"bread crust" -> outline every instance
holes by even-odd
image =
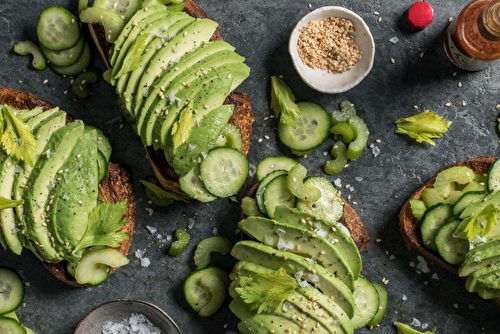
[[[242,136],[243,146],[242,151],[246,156],[248,152],[252,135],[252,125],[255,120],[253,114],[249,95],[244,93],[232,92],[226,99],[224,104],[234,104],[234,113],[228,122],[237,126],[240,131]],[[146,155],[151,164],[155,175],[162,187],[167,190],[176,194],[187,201],[193,199],[183,192],[180,188],[178,180],[179,177],[168,163],[164,155],[163,150],[155,150],[151,147],[145,147]],[[103,28],[97,24],[88,24],[93,40],[99,51],[107,67],[110,67],[107,56],[109,53],[112,45],[106,41]],[[192,0],[186,0],[186,5],[182,11],[195,18],[209,18],[211,17]],[[223,40],[220,33],[217,28],[210,40]]]
[[[421,187],[410,196],[403,206],[399,214],[399,229],[403,239],[408,245],[420,254],[456,276],[459,277],[458,272],[459,266],[455,266],[448,263],[437,253],[430,250],[424,246],[420,232],[420,227],[421,223],[413,216],[410,204],[410,200],[421,200],[423,191],[427,188],[432,188],[437,175],[437,173]],[[460,162],[455,163],[443,169],[444,170],[456,166],[465,166],[470,168],[475,172],[473,173],[483,174],[487,173],[491,165],[498,158],[490,156],[483,156],[481,157],[473,158]],[[500,301],[497,299],[492,299],[496,304],[500,306]]]
[[[133,193],[131,178],[131,174],[124,166],[109,162],[108,165],[108,173],[105,179],[99,184],[98,191],[98,197],[101,201],[117,203],[127,199],[127,214],[125,218],[128,222],[120,231],[131,234],[121,243],[121,246],[116,249],[126,256],[130,247],[132,241],[135,224],[136,209],[136,202]],[[10,105],[20,110],[25,109],[31,109],[40,105],[45,111],[55,107],[52,104],[39,98],[32,93],[5,87],[0,87],[0,103]],[[66,269],[66,262],[56,263],[50,263],[42,261],[45,267],[55,276],[59,279],[72,286],[79,287],[85,286],[76,281],[74,277],[69,274]],[[74,120],[71,116],[67,116],[67,123]],[[115,272],[117,268],[111,268],[110,274]]]

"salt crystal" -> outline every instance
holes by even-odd
[[[146,226],[146,227],[149,231],[150,233],[154,235],[157,231],[157,228],[156,228],[152,226]]]
[[[323,153],[324,156],[327,156],[328,154],[327,150],[326,152],[325,150]]]
[[[195,222],[194,219],[190,218],[188,220],[188,229],[192,229],[194,225]]]
[[[417,319],[416,318],[412,318],[412,321],[410,325],[413,326],[419,327],[421,326],[421,322]]]
[[[373,143],[369,145],[369,148],[373,149],[375,146]]]
[[[148,267],[150,265],[150,261],[149,258],[145,257],[143,258],[141,258],[141,266],[144,267]]]
[[[137,249],[135,252],[135,256],[140,259],[143,257],[146,251],[145,250]]]
[[[374,147],[373,149],[372,147],[372,154],[375,156],[373,157],[377,157],[380,153],[380,149],[378,147]]]
[[[217,235],[218,233],[218,231],[217,227],[214,227],[212,232],[213,232],[214,235]]]
[[[418,262],[417,266],[416,268],[424,273],[429,273],[430,271],[430,270],[426,261],[422,256],[417,256]]]
[[[456,304],[453,304],[453,307],[456,309],[458,309],[458,304],[454,303]]]
[[[145,209],[149,214],[151,217],[154,211],[152,208],[145,208]]]
[[[235,196],[230,196],[229,199],[234,202],[238,202],[237,197]]]
[[[393,37],[389,39],[390,42],[394,44],[395,44],[400,40],[396,37]]]
[[[437,273],[433,273],[432,278],[432,279],[439,280],[438,274]]]
[[[252,164],[249,164],[249,176],[252,177],[255,175],[256,171],[256,166]]]
[[[402,296],[402,300],[405,301],[407,300],[407,296],[403,294]]]
[[[390,255],[389,259],[392,260],[394,260],[396,257],[394,255]]]
[[[238,228],[235,229],[235,234],[238,234],[242,231]]]
[[[341,187],[341,182],[340,178],[338,178],[334,180],[334,185],[337,187]]]
[[[426,329],[429,325],[427,323],[423,323],[421,327],[423,328],[421,329]]]
[[[133,313],[129,318],[125,319],[118,323],[118,322],[107,321],[101,328],[101,333],[105,334],[161,334],[162,333],[161,329],[157,327],[147,319],[147,317],[140,313]]]
[[[355,177],[355,180],[359,182],[363,181],[362,180],[362,177]]]

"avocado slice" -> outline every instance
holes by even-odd
[[[233,114],[234,105],[224,105],[213,110],[204,118],[200,121],[193,124],[190,136],[185,142],[175,149],[172,140],[172,136],[168,137],[169,141],[165,148],[164,152],[168,162],[180,176],[186,175],[201,159],[203,154],[214,147],[215,143],[223,129]]]
[[[167,106],[167,102],[173,102],[167,97],[172,91],[177,92],[185,88],[190,89],[186,85],[192,86],[196,85],[196,79],[202,73],[203,69],[210,71],[217,65],[234,62],[243,62],[244,58],[229,50],[224,49],[210,54],[211,50],[222,48],[226,48],[227,43],[214,43],[210,43],[206,46],[203,46],[194,51],[183,56],[178,64],[174,64],[175,68],[167,68],[162,77],[155,82],[148,92],[148,96],[142,107],[137,113],[137,127],[145,146],[149,146],[153,144],[152,133],[152,129],[156,120],[159,116],[161,110]],[[143,125],[146,121],[148,121],[146,126]],[[170,113],[170,105],[168,109]],[[216,47],[211,47],[212,44]]]
[[[320,291],[308,284],[303,284],[304,282],[296,285],[296,291],[303,297],[297,296],[300,298],[306,299],[314,302],[317,309],[327,313],[330,317],[324,317],[336,325],[336,333],[342,333],[351,334],[355,331],[350,320],[350,319],[342,308],[331,298],[325,295]],[[237,292],[233,289],[240,285],[235,281],[239,277],[251,277],[258,274],[272,274],[274,270],[257,264],[252,262],[244,261],[238,261],[233,268],[230,274],[230,278],[233,282],[230,286],[230,296]],[[341,329],[337,328],[338,323],[343,328]]]
[[[240,241],[234,245],[231,254],[235,259],[250,261],[270,268],[276,270],[283,267],[289,275],[294,276],[301,272],[303,277],[310,283],[317,284],[318,288],[325,294],[334,298],[337,303],[342,307],[349,317],[352,317],[354,310],[354,301],[352,291],[343,282],[317,263],[310,262],[303,257],[292,253],[280,251],[272,247],[252,241]]]
[[[32,109],[16,110],[15,114],[19,117],[24,120],[28,120],[33,117],[43,112],[43,108],[38,106]],[[11,108],[14,108],[10,106],[8,106]]]
[[[79,137],[83,134],[84,126],[82,122],[76,121],[64,126],[53,132],[46,146],[44,152],[37,161],[28,181],[29,187],[24,188],[22,192],[22,196],[25,200],[23,215],[23,224],[21,233],[25,232],[27,239],[31,240],[36,246],[37,253],[46,261],[53,262],[59,262],[60,260],[56,255],[57,252],[54,247],[45,220],[45,214],[49,201],[48,195],[52,184],[53,185],[61,166],[68,157]]]
[[[250,217],[239,222],[240,229],[248,235],[269,246],[277,248],[280,244],[287,249],[282,250],[300,255],[309,258],[316,258],[316,261],[341,280],[352,290],[354,289],[354,276],[351,268],[343,256],[341,252],[334,248],[331,242],[312,231],[298,228],[278,221],[260,217]],[[289,243],[293,248],[286,247]]]
[[[311,214],[299,211],[295,209],[285,206],[278,206],[275,208],[274,219],[285,224],[305,230],[309,230],[322,235],[326,233],[324,238],[332,243],[332,244],[343,256],[351,268],[354,280],[358,279],[362,266],[362,260],[358,249],[352,238],[349,230],[342,224],[319,218]]]
[[[465,277],[469,275],[473,272],[477,270],[482,268],[500,263],[500,247],[499,240],[497,239],[495,240],[489,241],[482,244],[469,251],[460,267],[458,272],[460,277]]]
[[[148,111],[155,100],[160,98],[159,94],[164,94],[163,91],[170,89],[175,81],[180,82],[189,82],[192,80],[186,77],[194,72],[209,61],[213,57],[217,58],[223,56],[228,53],[234,51],[235,48],[225,42],[220,40],[216,40],[203,45],[181,57],[178,63],[169,64],[166,70],[162,72],[161,77],[157,79],[149,89],[147,96],[136,113],[138,119],[142,119],[141,123],[145,120],[145,115],[149,115]],[[146,146],[151,146],[152,144],[151,139],[145,141],[143,137],[143,141]],[[138,127],[142,129],[142,124]]]
[[[49,191],[49,204],[45,214],[49,232],[56,250],[61,257],[72,262],[77,262],[81,259],[82,253],[74,254],[72,252],[86,232],[89,214],[97,206],[98,192],[98,169],[96,140],[98,131],[94,130],[86,131],[80,136],[65,162],[60,166],[57,176],[54,181],[54,186]]]
[[[7,198],[22,199],[21,196],[15,196],[19,193],[18,180],[24,178],[26,181],[26,175],[33,168],[25,163],[9,156],[1,163],[0,186],[0,196]],[[10,208],[0,211],[0,217],[1,227],[5,242],[13,253],[20,255],[23,248],[24,240],[19,232],[19,221],[15,214],[15,210],[22,211],[22,206],[15,208]],[[40,108],[36,108],[35,112],[27,111],[22,112],[23,118],[29,118],[27,121],[28,126],[32,129],[35,139],[37,145],[35,150],[34,161],[36,161],[42,150],[46,139],[44,136],[42,139],[43,129],[50,127],[51,123],[43,123],[59,112],[58,107],[45,112]]]

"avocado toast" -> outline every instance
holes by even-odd
[[[415,250],[423,256],[437,264],[451,273],[465,280],[468,276],[462,274],[464,264],[460,265],[461,261],[451,264],[444,259],[442,254],[426,245],[422,236],[422,222],[425,216],[420,216],[418,220],[415,216],[416,214],[412,209],[412,201],[422,201],[424,192],[434,188],[438,173],[410,196],[401,209],[399,216],[399,229],[404,241]],[[469,168],[477,175],[481,175],[485,178],[480,182],[485,184],[486,176],[489,172],[492,165],[498,158],[490,156],[481,156],[483,157],[472,158],[449,166],[442,171],[444,171],[459,167],[465,167]],[[477,191],[484,193],[483,199],[475,200],[478,203],[483,201],[486,196],[491,196],[492,192],[488,190],[484,191]],[[470,249],[468,244],[464,239],[465,245],[465,253]],[[500,302],[498,298],[494,298],[491,300],[500,306]],[[454,204],[445,203],[444,205],[454,206]],[[452,218],[446,221],[453,224]],[[466,254],[463,254],[461,260],[463,260]],[[461,214],[456,215],[460,220]],[[476,246],[476,250],[482,246]],[[434,207],[440,205],[438,202]],[[444,222],[443,227],[448,224]],[[433,208],[431,205],[428,209]],[[459,203],[457,199],[455,203]],[[471,254],[474,254],[472,249]],[[482,262],[478,260],[475,262]]]
[[[94,203],[109,203],[110,207],[121,202],[122,208],[118,225],[119,243],[113,245],[112,249],[117,251],[122,263],[127,262],[126,257],[132,239],[135,221],[135,204],[129,172],[121,165],[107,162],[102,170],[107,172],[93,182],[92,171],[97,172],[99,168],[96,158],[98,153],[95,148],[91,149],[97,129],[86,126],[52,105],[30,93],[8,88],[0,88],[0,103],[21,110],[35,110],[40,107],[39,115],[30,118],[34,124],[36,117],[45,118],[45,124],[52,127],[48,135],[42,132],[45,127],[40,126],[40,131],[35,138],[39,139],[47,135],[47,145],[55,145],[51,148],[39,146],[39,150],[44,159],[38,159],[32,168],[28,164],[24,164],[24,172],[20,173],[11,181],[14,186],[25,179],[26,186],[14,187],[13,191],[14,197],[18,196],[25,201],[21,209],[16,208],[15,217],[9,219],[20,219],[19,233],[10,236],[6,234],[5,215],[10,211],[2,210],[3,237],[11,238],[10,242],[1,243],[19,255],[24,247],[32,250],[42,262],[56,277],[70,285],[79,287],[85,284],[77,281],[69,272],[72,268],[67,261],[73,261],[77,268],[84,252],[88,254],[93,253],[108,252],[101,246],[93,246],[97,252],[80,249],[78,245],[88,228],[86,219],[93,210]],[[71,152],[82,151],[75,156],[74,161],[83,160],[74,163],[63,154],[61,158],[63,162],[56,166],[55,160],[58,156],[58,152],[66,151],[71,146],[69,142],[73,142]],[[119,265],[103,266],[103,279],[116,270]],[[45,173],[55,167],[57,176],[47,182],[42,178]],[[88,201],[84,203],[83,198],[72,204],[74,198],[84,193]],[[73,215],[67,215],[68,202],[74,211]],[[63,132],[74,132],[73,136],[62,136]],[[66,142],[68,146],[64,150],[59,150]],[[92,274],[90,269],[80,274]],[[48,123],[57,118],[58,124]],[[73,181],[64,182],[66,176]],[[46,193],[45,199],[37,195]],[[80,234],[74,239],[75,230]],[[44,191],[43,184],[49,184]],[[77,137],[76,132],[81,132],[81,136]],[[48,234],[48,244],[44,241]],[[48,199],[47,205],[41,205]],[[44,220],[40,219],[37,215],[43,216]],[[37,226],[37,231],[30,226]],[[52,161],[54,167],[49,168]],[[87,152],[94,152],[87,156]],[[33,131],[38,128],[34,125]],[[4,162],[10,158],[8,155]],[[81,179],[83,183],[76,182]]]
[[[250,69],[242,62],[244,58],[236,55],[230,45],[223,42],[216,23],[210,20],[208,15],[192,1],[187,0],[182,13],[165,13],[164,17],[157,13],[158,19],[143,19],[144,27],[149,20],[162,29],[171,29],[172,37],[160,39],[146,39],[149,46],[155,46],[156,54],[152,58],[143,51],[140,65],[135,64],[127,70],[127,58],[122,50],[133,46],[119,38],[114,45],[106,41],[106,36],[101,25],[89,24],[92,37],[111,73],[111,83],[117,87],[118,103],[122,112],[141,139],[156,176],[163,187],[185,199],[216,198],[210,194],[206,196],[197,196],[199,188],[193,193],[191,189],[192,185],[186,179],[193,179],[188,176],[179,184],[179,177],[185,176],[186,172],[193,169],[212,147],[219,146],[214,140],[217,136],[211,135],[212,139],[203,143],[203,147],[196,143],[185,143],[185,148],[178,149],[169,137],[172,129],[186,109],[188,101],[194,101],[193,133],[198,131],[196,124],[206,119],[209,114],[220,109],[221,104],[231,106],[232,112],[229,120],[224,121],[236,126],[241,145],[236,148],[246,155],[249,147],[254,119],[248,95],[232,91],[248,74]],[[161,45],[181,36],[191,36],[191,31],[197,31],[200,39],[193,39],[195,47],[179,57],[185,51],[182,46],[187,43],[174,44],[174,52]],[[140,39],[147,34],[135,31],[130,33]],[[195,55],[196,51],[206,50],[206,58]],[[197,147],[199,151],[185,155],[192,147]],[[147,6],[150,14],[157,9],[152,5]],[[148,68],[146,75],[142,68],[146,63]],[[176,166],[179,161],[183,163],[183,167]],[[173,69],[177,60],[179,65]],[[176,73],[182,72],[183,78]],[[168,66],[162,64],[171,62]],[[200,75],[200,68],[204,74]]]

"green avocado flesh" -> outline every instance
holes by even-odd
[[[110,61],[112,66],[110,83],[115,86],[121,112],[141,139],[144,146],[152,146],[156,150],[160,149],[164,151],[166,159],[179,176],[187,175],[212,147],[232,115],[232,109],[221,108],[229,94],[235,89],[249,76],[250,68],[244,64],[245,58],[234,52],[234,47],[220,40],[210,41],[219,24],[209,19],[196,19],[183,12],[166,12],[155,6],[152,10],[139,10],[130,20],[116,41]],[[177,133],[176,138],[181,137],[181,143],[174,141],[172,132],[174,128]],[[181,113],[184,119],[192,119],[191,123],[179,121]],[[192,111],[184,111],[187,105],[191,105]]]
[[[99,202],[98,197],[99,169],[98,164],[103,135],[96,128],[86,126],[79,120],[66,124],[67,114],[58,108],[43,111],[40,107],[29,111],[18,112],[20,121],[24,121],[29,128],[36,144],[33,154],[33,166],[2,152],[0,180],[0,196],[13,200],[23,200],[22,204],[0,211],[0,243],[5,249],[9,248],[13,253],[20,254],[24,248],[31,250],[40,260],[53,263],[67,261],[77,268],[84,253],[94,245],[115,247],[125,236],[114,236],[117,217],[124,217],[126,213],[126,205],[122,203],[109,203],[105,212],[100,211],[91,218],[90,213],[94,212]],[[80,241],[85,238],[90,246],[81,246]],[[13,108],[8,105],[1,108]],[[97,239],[96,243],[88,242]]]

